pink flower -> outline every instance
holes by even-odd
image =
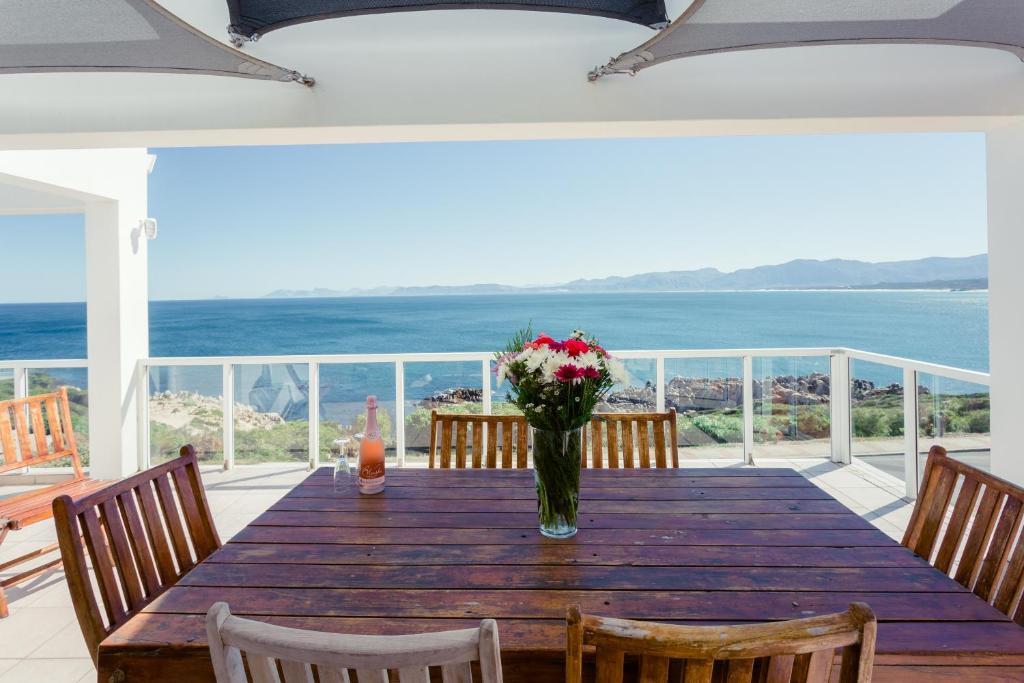
[[[583,368],[583,375],[585,379],[599,379],[601,376],[600,372],[595,368],[591,367]]]
[[[577,383],[581,381],[585,375],[585,371],[581,368],[573,364],[564,364],[553,374],[558,381],[566,383]]]

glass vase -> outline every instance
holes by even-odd
[[[533,439],[533,451],[534,469],[538,506],[539,529],[543,535],[551,538],[564,539],[574,536],[577,531],[577,517],[581,460],[581,428],[568,431],[553,431],[531,428]]]

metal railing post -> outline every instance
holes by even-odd
[[[13,397],[16,399],[22,399],[27,397],[29,392],[29,386],[28,369],[25,367],[14,367],[12,371],[13,375]]]
[[[919,487],[918,456],[919,447],[918,440],[919,409],[918,390],[918,372],[909,368],[904,368],[903,376],[904,440],[904,467],[907,498],[916,499]]]
[[[233,363],[224,363],[222,367],[222,427],[223,431],[222,442],[224,459],[223,466],[225,470],[233,468],[235,463],[234,420],[233,412],[234,398],[234,383],[235,369]]]
[[[151,465],[149,406],[149,368],[144,360],[139,360],[137,367],[136,399],[137,403],[137,422],[138,466],[140,471],[148,469]]]
[[[482,412],[489,415],[492,411],[492,394],[491,383],[490,360],[486,359],[482,361],[482,372],[481,376],[482,386]]]
[[[396,392],[395,419],[396,459],[398,468],[404,467],[406,458],[405,445],[406,438],[405,431],[405,398],[404,375],[404,361],[400,360],[395,360],[395,388]]]
[[[752,355],[743,355],[743,442],[744,462],[751,466],[754,462],[753,456],[754,446],[754,412],[753,389],[753,372]]]
[[[311,360],[308,364],[308,410],[309,426],[308,430],[309,446],[309,466],[312,471],[320,466],[320,396],[319,363]]]
[[[656,358],[656,412],[665,412],[666,397],[665,357],[659,354]]]
[[[850,358],[841,351],[834,351],[830,356],[830,413],[831,459],[833,463],[850,464],[852,457],[852,423]]]

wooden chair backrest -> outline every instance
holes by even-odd
[[[429,468],[526,468],[528,451],[528,424],[523,416],[511,415],[446,414],[435,411],[431,413]]]
[[[399,683],[430,683],[430,667],[440,668],[444,683],[472,683],[472,662],[479,662],[482,683],[501,683],[502,675],[497,626],[494,620],[484,620],[478,628],[453,631],[396,636],[343,635],[283,627],[232,616],[227,604],[221,602],[213,604],[207,614],[207,633],[211,657],[218,683],[248,683],[242,654],[255,683],[280,682],[279,667],[285,683],[313,683],[315,670],[320,683],[347,683],[352,680],[349,671],[355,671],[359,683],[389,683],[389,671],[397,671]]]
[[[76,480],[84,477],[73,429],[66,386],[57,391],[18,399],[0,401],[0,473],[14,469],[33,466],[70,456]]]
[[[685,683],[710,683],[714,680],[732,683],[770,682],[801,683],[827,683],[831,678],[836,648],[843,648],[838,680],[842,683],[867,683],[871,680],[876,636],[876,621],[871,609],[863,603],[853,603],[846,612],[783,622],[730,626],[683,626],[582,615],[576,607],[569,608],[567,623],[566,683],[581,683],[583,645],[596,646],[597,681],[601,683],[622,683],[625,655],[639,657],[639,680],[643,683],[666,683],[670,680]]]
[[[679,467],[677,424],[675,409],[660,413],[598,413],[593,416],[589,430],[584,427],[582,466],[597,468],[652,468]],[[653,439],[654,459],[650,459]],[[590,453],[588,458],[588,440]]]
[[[67,581],[77,616],[89,650],[95,662],[99,643],[128,619],[176,582],[189,570],[221,546],[205,494],[194,449],[186,445],[178,458],[127,478],[77,500],[65,495],[53,500],[53,512]],[[95,575],[95,587],[90,579],[89,560]]]
[[[1009,482],[949,457],[943,447],[933,446],[930,450],[918,498],[903,539],[903,545],[1009,616],[1019,624],[1024,624],[1024,601],[1020,596],[1024,583],[1024,540],[1021,536],[1021,528],[1024,523],[1024,489]]]

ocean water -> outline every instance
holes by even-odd
[[[844,346],[984,371],[988,369],[988,319],[987,292],[861,291],[774,291],[770,292],[736,292],[525,295],[179,301],[151,302],[151,356],[185,356],[483,351],[497,350],[516,329],[532,321],[533,329],[562,337],[575,328],[586,329],[610,349],[671,349]],[[0,359],[84,358],[86,354],[85,305],[80,303],[53,304],[0,304]],[[407,395],[454,386],[480,386],[478,363],[434,367],[412,363],[407,369]],[[364,368],[324,367],[323,384],[352,388],[344,393],[394,392],[393,368]],[[219,394],[219,368],[186,373],[175,371],[153,376],[152,389],[188,389]],[[653,365],[640,362],[630,368],[637,380],[652,379]],[[898,374],[876,371],[876,382],[898,381]],[[81,386],[85,373],[69,371],[62,375]],[[820,370],[818,362],[793,367],[795,372]],[[260,382],[258,375],[241,379],[248,385]]]

